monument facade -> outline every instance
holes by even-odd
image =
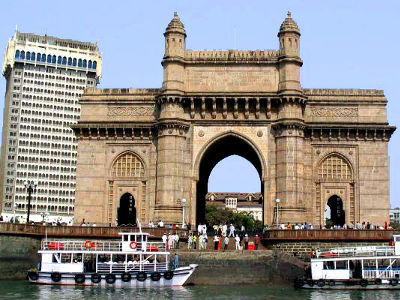
[[[73,128],[78,139],[77,178],[75,222],[86,221],[98,223],[134,223],[136,218],[143,222],[163,220],[167,222],[181,223],[183,209],[186,223],[195,224],[204,220],[205,200],[209,175],[216,164],[226,157],[234,154],[242,156],[253,164],[260,176],[264,224],[272,224],[277,222],[305,222],[324,227],[326,209],[330,209],[333,222],[339,225],[367,221],[380,225],[389,220],[389,169],[388,142],[395,128],[389,125],[386,114],[386,98],[381,90],[305,89],[300,86],[300,70],[303,62],[300,57],[300,30],[289,13],[278,31],[279,50],[247,51],[194,51],[186,49],[186,32],[176,12],[165,32],[165,52],[162,62],[164,73],[162,87],[155,89],[87,89],[81,101],[81,120]]]

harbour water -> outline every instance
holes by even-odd
[[[30,285],[26,281],[16,280],[4,280],[0,282],[0,299],[30,300],[32,299],[45,300],[59,300],[66,299],[70,300],[85,299],[94,299],[98,300],[107,299],[160,299],[164,300],[173,299],[228,299],[233,300],[240,299],[278,299],[323,300],[375,300],[382,299],[389,300],[400,299],[400,291],[318,291],[298,290],[288,287],[239,286],[191,286],[179,288],[134,289],[99,288],[81,287],[66,287]]]

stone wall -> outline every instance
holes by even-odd
[[[40,249],[40,244],[41,238],[37,237],[18,236],[8,235],[0,235],[0,279],[16,279],[25,278],[25,271],[35,266],[39,261],[39,257],[36,252]]]

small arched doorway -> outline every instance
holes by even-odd
[[[329,207],[330,213],[330,217],[329,215],[325,216],[327,217],[327,224],[328,226],[328,222],[333,226],[343,226],[345,223],[345,212],[343,209],[343,201],[339,196],[335,195],[333,195],[328,199],[327,204],[328,209]]]
[[[119,226],[124,225],[135,225],[136,223],[136,215],[135,200],[133,196],[129,193],[126,193],[121,196],[120,201],[120,205],[117,212],[118,218],[117,216]]]

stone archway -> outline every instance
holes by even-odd
[[[261,194],[264,195],[263,165],[263,161],[259,153],[253,145],[247,140],[241,136],[233,133],[221,135],[218,139],[213,140],[204,150],[197,161],[195,166],[198,171],[198,179],[196,183],[196,190],[195,217],[196,223],[200,223],[204,222],[205,212],[205,197],[208,191],[208,180],[212,170],[217,164],[219,162],[225,158],[232,155],[237,155],[242,157],[249,161],[256,169],[260,177],[261,189]]]
[[[343,226],[345,223],[345,213],[343,205],[343,200],[337,195],[332,195],[334,196],[330,196],[327,202],[327,205],[330,209],[330,220],[333,226]]]
[[[136,224],[136,213],[135,200],[132,194],[128,193],[126,193],[121,196],[118,209],[117,210],[117,216],[118,224],[119,226],[124,225],[132,225],[132,226]]]

